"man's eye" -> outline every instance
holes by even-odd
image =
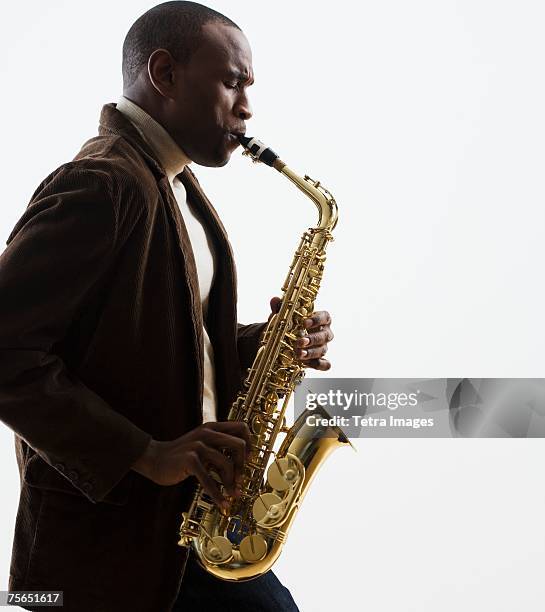
[[[227,87],[230,89],[239,89],[239,84],[237,83],[232,83],[226,82],[225,85]]]

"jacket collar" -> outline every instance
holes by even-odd
[[[99,135],[104,136],[114,134],[122,137],[128,141],[142,156],[151,169],[158,180],[164,178],[168,180],[166,173],[153,149],[144,139],[131,121],[118,110],[115,103],[108,103],[103,106],[100,117],[99,124]]]
[[[142,137],[152,148],[171,182],[176,177],[181,174],[185,166],[192,162],[191,161],[165,128],[155,119],[136,103],[124,96],[120,96],[115,108],[124,115],[137,129]]]

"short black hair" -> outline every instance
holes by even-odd
[[[128,88],[133,84],[142,68],[147,65],[149,57],[156,49],[163,48],[169,51],[176,60],[183,63],[187,62],[202,40],[202,26],[211,22],[219,22],[240,29],[238,25],[222,14],[210,8],[195,2],[176,0],[162,3],[152,8],[138,18],[128,31],[123,44],[122,59],[123,89]]]

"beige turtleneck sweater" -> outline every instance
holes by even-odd
[[[122,95],[115,107],[129,119],[156,154],[167,176],[185,223],[189,236],[197,268],[200,295],[204,319],[207,313],[208,300],[214,274],[214,260],[212,248],[203,225],[199,218],[188,204],[184,186],[177,177],[191,161],[162,126],[140,107]],[[202,413],[204,422],[216,420],[215,374],[214,370],[213,349],[206,328],[203,326],[204,350],[204,376]]]

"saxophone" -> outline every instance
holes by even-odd
[[[239,140],[253,161],[267,164],[283,174],[314,202],[319,212],[318,224],[303,234],[282,289],[283,294],[279,311],[271,317],[266,327],[255,359],[247,374],[243,388],[232,405],[228,419],[246,422],[252,435],[252,446],[244,466],[240,498],[231,498],[229,510],[223,514],[199,486],[188,512],[183,513],[179,545],[192,548],[203,568],[218,578],[231,581],[247,580],[258,577],[270,569],[279,556],[303,498],[317,470],[333,450],[351,443],[337,426],[308,426],[307,419],[308,414],[316,414],[328,420],[329,416],[321,405],[313,411],[305,410],[290,428],[286,427],[285,414],[291,394],[304,375],[304,366],[295,356],[293,345],[298,338],[305,335],[304,319],[312,313],[323,273],[326,249],[337,221],[337,206],[333,197],[319,182],[296,174],[269,148],[256,139],[240,136]],[[275,445],[279,434],[287,434],[277,451]],[[316,418],[313,422],[327,422]]]

